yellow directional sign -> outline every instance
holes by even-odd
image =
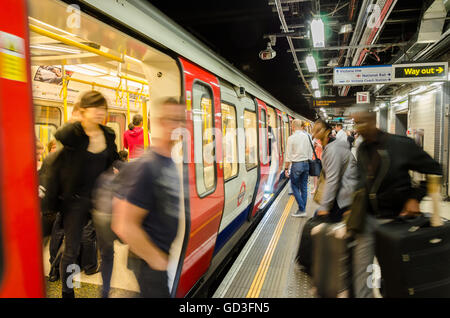
[[[447,79],[447,75],[448,63],[446,62],[444,63],[439,62],[435,63],[422,63],[402,65],[393,65],[394,70],[393,74],[394,76],[393,81],[403,81],[401,82],[410,81],[423,81],[442,80]]]

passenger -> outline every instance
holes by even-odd
[[[37,168],[38,172],[40,170],[43,163],[42,160],[42,156],[44,152],[44,147],[42,143],[39,139],[36,139],[36,156]]]
[[[119,160],[123,162],[127,162],[128,160],[128,152],[126,150],[123,150],[119,151]]]
[[[81,118],[80,107],[80,102],[76,102],[73,107],[71,116],[70,120],[68,120],[69,123],[73,123],[77,121],[81,121],[82,117]]]
[[[317,215],[328,215],[330,220],[334,222],[339,222],[345,212],[349,211],[352,201],[352,197],[357,181],[357,173],[356,160],[346,145],[347,141],[337,139],[335,140],[330,136],[332,129],[330,125],[321,119],[315,122],[313,130],[313,137],[321,141],[324,148],[322,155],[322,171],[325,177],[324,182],[325,182],[320,206]]]
[[[124,148],[128,149],[129,153],[129,159],[133,159],[137,158],[142,155],[144,148],[144,137],[143,130],[142,126],[143,126],[143,116],[138,114],[133,116],[132,122],[129,126],[129,130],[124,133]]]
[[[340,124],[336,124],[335,128],[336,132],[336,139],[339,140],[347,140],[347,135],[345,131],[343,129],[343,125],[339,123]]]
[[[57,151],[57,143],[55,139],[51,139],[47,145],[47,148],[48,154],[53,153]]]
[[[426,194],[426,183],[416,188],[412,188],[409,170],[417,171],[421,173],[442,175],[442,171],[440,165],[418,146],[410,138],[389,134],[376,128],[376,112],[358,111],[354,116],[356,129],[364,139],[358,150],[358,182],[350,216],[347,222],[347,227],[349,231],[355,234],[356,244],[353,254],[353,272],[355,296],[361,298],[370,298],[374,295],[367,283],[369,277],[368,266],[372,264],[374,259],[375,229],[386,219],[392,219],[398,216],[415,216],[421,213],[419,203]],[[370,197],[367,189],[370,189]]]
[[[136,161],[128,164],[128,169],[118,175],[126,174],[127,179],[135,181],[131,187],[121,185],[121,190],[116,193],[113,204],[113,211],[112,228],[121,240],[129,245],[130,250],[135,256],[129,256],[129,268],[133,270],[139,283],[141,296],[145,298],[159,298],[170,297],[167,272],[169,251],[171,245],[176,236],[178,227],[179,199],[180,192],[178,172],[171,156],[173,141],[170,136],[173,130],[183,125],[185,120],[185,106],[180,104],[177,100],[171,98],[155,103],[152,108],[154,134],[152,146],[148,152]]]
[[[323,147],[320,139],[315,138],[313,143],[315,148],[315,152],[319,160],[322,160],[322,155]],[[314,181],[314,188],[311,194],[315,194],[315,193],[317,189],[319,176],[315,176],[313,177]],[[315,157],[315,155],[313,159],[317,159]],[[314,133],[314,129],[312,132]]]
[[[95,90],[86,93],[81,97],[80,104],[81,121],[67,124],[56,132],[55,137],[64,145],[58,161],[58,165],[54,165],[63,181],[60,191],[63,199],[62,204],[62,213],[65,241],[65,246],[61,261],[62,297],[74,297],[74,293],[71,276],[72,272],[70,265],[75,264],[79,254],[83,227],[88,224],[91,207],[91,195],[97,177],[103,172],[110,168],[113,162],[118,159],[117,148],[115,142],[115,134],[113,130],[102,125],[107,113],[107,102],[103,95]]]
[[[307,188],[309,172],[309,164],[308,160],[312,160],[312,152],[311,140],[308,134],[305,130],[305,122],[298,119],[293,120],[293,127],[294,133],[287,139],[287,146],[285,166],[285,173],[286,177],[291,179],[291,185],[294,196],[300,209],[291,215],[295,217],[306,217],[306,207],[308,192]],[[290,165],[290,176],[289,173],[289,167]]]

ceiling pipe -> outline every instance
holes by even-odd
[[[290,36],[286,36],[290,48],[292,52],[292,55],[298,71],[302,79],[305,86],[309,92],[312,95],[312,91],[302,72],[301,67],[296,55],[294,46],[292,42],[292,40]],[[283,32],[287,33],[291,32],[288,27],[286,22],[285,19],[280,0],[275,0],[275,3],[279,18],[279,19],[281,23]]]

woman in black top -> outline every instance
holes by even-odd
[[[58,173],[61,185],[58,192],[61,199],[64,232],[66,240],[65,247],[61,262],[62,297],[74,297],[72,279],[67,283],[69,276],[75,273],[75,268],[69,265],[75,264],[79,253],[82,230],[90,218],[91,202],[92,191],[96,180],[100,174],[110,168],[113,162],[119,158],[115,141],[115,134],[113,130],[103,125],[107,112],[107,102],[103,95],[96,91],[90,91],[83,95],[80,102],[81,121],[67,124],[56,132],[55,137],[62,143],[64,147],[59,156]]]

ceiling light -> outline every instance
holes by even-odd
[[[314,58],[310,53],[306,58],[305,62],[306,62],[308,69],[309,72],[312,73],[317,72],[317,68],[316,63]]]
[[[321,94],[320,90],[315,90],[314,93],[314,97],[317,98],[321,98]]]
[[[380,109],[384,109],[386,107],[386,103],[381,103],[379,107]]]
[[[340,30],[339,33],[339,34],[343,34],[348,33],[352,31],[352,25],[350,24],[346,24],[342,25]]]
[[[417,88],[410,92],[409,95],[413,95],[421,93],[425,91],[426,89],[427,91],[427,87],[425,86],[421,86]]]
[[[30,45],[31,48],[36,49],[51,51],[60,52],[71,53],[76,54],[81,53],[81,51],[67,48],[57,46],[47,45],[39,45],[35,44],[37,45]]]
[[[335,67],[338,66],[339,62],[338,64],[338,58],[335,57],[335,58],[330,59],[330,60],[327,65],[327,66],[331,67]]]
[[[312,89],[319,89],[319,84],[317,79],[315,78],[313,79],[312,79],[311,83]]]
[[[319,18],[314,18],[311,23],[311,31],[313,43],[314,48],[315,47],[325,47],[324,26],[323,21]]]
[[[65,68],[65,70],[70,71],[77,73],[83,74],[89,76],[100,76],[104,74],[100,73],[86,69],[85,68],[73,65],[66,65]]]

